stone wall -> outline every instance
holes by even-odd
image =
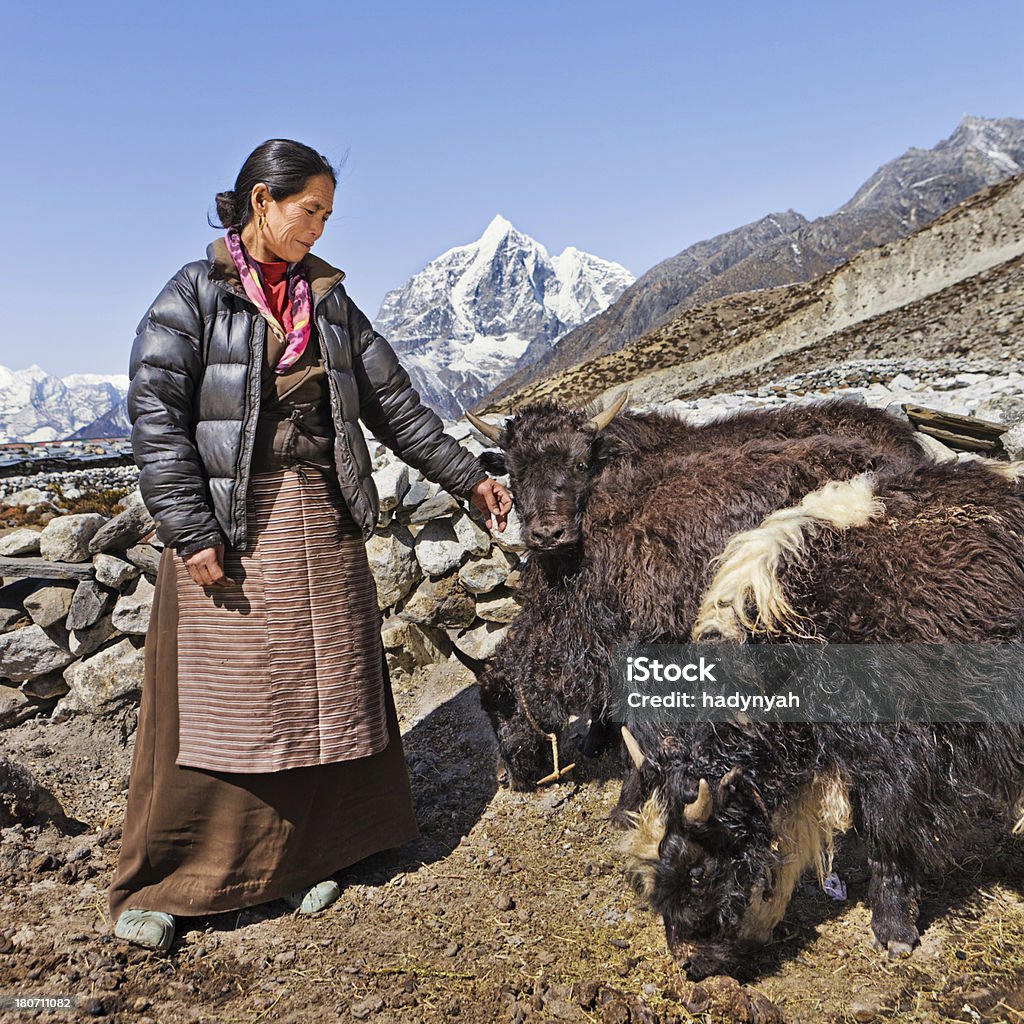
[[[7,727],[43,713],[60,720],[77,714],[112,715],[131,710],[139,696],[143,676],[144,642],[162,547],[136,488],[123,503],[124,510],[112,518],[96,514],[59,515],[48,499],[48,486],[66,497],[69,481],[56,474],[32,478],[32,485],[5,497],[6,503],[43,513],[44,527],[16,529],[0,536],[0,726]],[[474,508],[473,512],[374,442],[375,479],[381,498],[381,520],[367,547],[384,622],[383,638],[391,672],[399,681],[421,666],[448,661],[455,647],[475,658],[488,657],[518,611],[517,588],[523,548],[514,514],[505,532],[489,534]],[[96,486],[110,485],[110,469],[97,471]],[[483,449],[474,439],[462,442],[477,453]],[[74,482],[77,492],[86,489],[80,472]],[[465,437],[469,429],[463,424],[452,431]],[[124,469],[117,470],[118,482],[124,484]]]

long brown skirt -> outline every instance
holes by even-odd
[[[419,835],[412,807],[410,784],[385,662],[383,670],[389,743],[382,752],[362,758],[262,774],[224,773],[178,766],[177,645],[178,609],[174,555],[168,550],[161,560],[145,651],[145,676],[119,863],[108,894],[112,918],[128,907],[191,916],[235,910],[273,900],[328,878],[331,874],[378,851],[402,845]]]

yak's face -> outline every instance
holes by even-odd
[[[756,810],[736,802],[736,782],[727,777],[715,788],[707,784],[661,779],[669,785],[656,787],[638,814],[633,816],[635,827],[627,842],[634,879],[653,910],[663,918],[669,951],[695,981],[713,974],[745,975],[752,947],[768,938],[751,922],[751,905],[769,905],[775,857],[767,823]]]
[[[594,417],[581,410],[573,410],[553,402],[544,402],[528,405],[499,429],[470,416],[475,426],[500,445],[502,451],[486,453],[480,458],[488,471],[500,475],[507,473],[515,507],[522,523],[524,541],[531,550],[548,553],[564,551],[580,543],[582,520],[592,481],[604,460],[612,454],[611,447],[600,432],[614,416],[625,400],[624,396],[610,409]]]

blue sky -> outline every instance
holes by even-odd
[[[52,373],[125,372],[135,325],[160,287],[182,263],[201,257],[213,234],[204,221],[216,192],[231,186],[243,158],[265,137],[298,137],[343,164],[333,218],[316,251],[347,270],[350,295],[373,317],[382,297],[443,250],[475,239],[499,212],[554,253],[571,244],[641,272],[694,242],[787,207],[815,217],[838,207],[876,167],[912,146],[929,147],[952,132],[963,114],[1024,118],[1024,76],[1020,72],[1024,3],[951,3],[647,2],[478,3],[310,2],[300,5],[182,0],[174,4],[56,1],[47,5],[5,3],[0,41],[5,156],[0,162],[5,244],[0,260],[7,325],[0,335],[0,364],[17,369],[36,362]]]

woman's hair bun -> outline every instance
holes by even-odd
[[[222,228],[244,227],[252,217],[251,196],[256,184],[264,183],[272,200],[278,201],[301,191],[311,177],[322,175],[328,177],[333,185],[337,185],[337,175],[327,158],[304,144],[291,140],[272,139],[262,143],[247,158],[236,179],[234,190],[216,194],[216,212]]]
[[[234,191],[225,191],[217,194],[215,200],[217,214],[221,227],[227,228],[238,223],[240,219],[237,215],[236,206],[236,195]]]

